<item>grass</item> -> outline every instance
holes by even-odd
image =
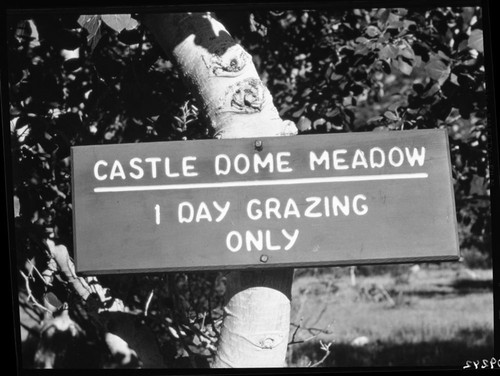
[[[416,343],[412,342],[406,343],[377,342],[361,347],[356,347],[343,343],[332,345],[333,351],[321,366],[328,367],[344,367],[348,368],[369,367],[438,367],[443,366],[453,368],[461,368],[465,365],[467,360],[488,359],[492,356],[491,344],[487,343],[493,340],[487,337],[484,344],[467,344],[468,336],[463,336],[453,340],[434,340]],[[315,362],[324,355],[319,352],[316,344],[311,343],[302,345],[300,356],[291,356],[292,366],[306,367],[310,361]],[[474,335],[486,335],[483,331]]]
[[[292,326],[291,337],[297,344],[289,346],[288,365],[302,367],[320,360],[324,354],[318,341],[332,342],[331,353],[322,365],[327,367],[392,366],[443,366],[462,367],[467,360],[489,358],[493,355],[493,302],[491,270],[477,270],[472,273],[456,267],[444,269],[431,266],[425,267],[414,273],[404,273],[405,267],[398,266],[399,273],[388,272],[382,275],[361,277],[356,277],[356,285],[352,287],[348,271],[313,275],[302,275],[294,280],[291,321],[301,327]],[[367,337],[368,343],[362,346],[353,345],[353,340],[362,336]]]

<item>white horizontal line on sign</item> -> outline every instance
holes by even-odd
[[[218,188],[239,187],[260,186],[283,185],[315,184],[322,183],[351,182],[387,180],[393,180],[416,179],[428,178],[428,173],[406,173],[402,174],[389,174],[373,175],[351,176],[329,177],[307,178],[284,179],[268,180],[240,181],[208,183],[176,184],[158,185],[119,186],[111,187],[100,187],[94,188],[94,193],[117,192],[148,191],[159,190],[174,190],[195,189]]]

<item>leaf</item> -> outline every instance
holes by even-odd
[[[377,16],[379,19],[378,24],[381,29],[383,28],[388,19],[390,14],[390,10],[388,9],[382,8],[377,12]]]
[[[285,105],[282,105],[280,110],[279,113],[280,117],[283,117],[289,110],[293,108],[293,106],[287,104],[283,104]]]
[[[17,127],[17,124],[20,118],[21,117],[16,117],[10,120],[10,131],[13,132],[14,132]]]
[[[63,304],[57,296],[52,292],[47,292],[44,296],[45,302],[49,304],[52,307],[56,309],[60,308]]]
[[[397,69],[399,69],[402,73],[406,75],[410,75],[411,74],[413,69],[412,65],[408,64],[408,63],[401,59],[398,59]]]
[[[422,96],[422,98],[430,98],[436,94],[441,88],[441,85],[438,83],[434,83]]]
[[[483,32],[481,29],[474,29],[468,39],[468,44],[467,44],[469,48],[474,49],[481,53],[485,52],[484,51]]]
[[[355,55],[360,55],[365,56],[370,52],[370,48],[365,45],[361,44],[360,44],[356,47],[355,51]]]
[[[404,27],[404,23],[402,21],[396,20],[391,22],[390,22],[388,26],[386,27],[389,29],[399,29]]]
[[[344,97],[342,101],[342,105],[345,106],[349,106],[353,105],[353,97],[349,95],[349,96]]]
[[[312,92],[312,89],[308,88],[306,88],[301,95],[302,98],[309,96]]]
[[[312,125],[314,129],[318,129],[316,128],[323,125],[326,123],[326,120],[323,118],[318,118],[320,119],[315,120]]]
[[[104,139],[108,141],[112,140],[115,136],[116,134],[116,130],[114,129],[112,129],[108,131],[104,134]]]
[[[103,22],[114,30],[120,32],[125,29],[129,30],[137,26],[137,21],[131,18],[131,14],[114,14],[110,15],[102,15],[101,17]]]
[[[375,26],[368,26],[365,31],[368,36],[373,38],[374,37],[378,36],[381,32],[380,29]]]
[[[413,62],[413,67],[416,68],[421,66],[422,64],[422,58],[419,56],[415,55],[415,58]]]
[[[131,18],[127,26],[126,25],[126,30],[132,30],[137,28],[139,24],[137,20],[133,18]]]
[[[399,120],[395,122],[390,124],[389,126],[388,124],[388,128],[392,130],[398,129],[400,128],[402,124],[402,120]]]
[[[296,118],[302,115],[302,114],[305,110],[307,106],[307,103],[299,109],[295,111],[292,115],[292,117]]]
[[[29,136],[31,132],[31,128],[28,120],[26,117],[22,116],[23,117],[17,117],[11,120],[10,124],[11,130],[12,132],[16,132],[16,136],[18,137],[18,142],[23,143],[28,136]]]
[[[336,108],[329,110],[325,115],[326,117],[331,118],[332,118],[338,115],[340,112],[339,108],[336,107]]]
[[[438,57],[447,62],[450,62],[451,59],[441,50],[440,49],[437,53]]]
[[[465,39],[461,41],[458,46],[458,51],[461,52],[467,48],[468,48],[468,39]]]
[[[450,74],[451,70],[442,60],[435,56],[432,56],[429,61],[425,66],[425,70],[429,77],[437,81],[441,86]]]
[[[390,28],[403,26],[399,24],[398,24],[400,17],[397,15],[393,13],[388,9],[386,9],[380,14],[378,24],[379,28],[382,29],[388,27]]]
[[[28,22],[30,26],[31,31],[30,40],[31,38],[30,44],[30,48],[34,48],[40,46],[39,38],[39,34],[37,28],[35,24],[32,20],[29,20]]]
[[[384,114],[384,118],[385,117],[390,120],[395,121],[397,121],[399,118],[396,114],[390,111],[386,111]]]
[[[397,101],[399,102],[396,102],[390,105],[387,109],[392,112],[397,113],[397,109],[402,105],[401,101]]]
[[[78,19],[77,21],[82,27],[86,29],[90,37],[96,34],[100,26],[100,22],[101,18],[99,15],[81,15]]]
[[[400,16],[406,16],[408,14],[408,10],[404,8],[396,8],[394,11]]]
[[[343,78],[345,76],[341,75],[340,75],[334,72],[334,73],[331,74],[329,78],[333,81],[337,81]]]
[[[253,32],[260,34],[263,38],[264,37],[267,35],[267,27],[261,23],[255,20],[255,16],[252,12],[249,17],[250,26],[250,30]]]
[[[379,52],[379,58],[382,59],[392,59],[397,57],[399,51],[398,48],[391,44],[388,44],[382,48]]]
[[[450,75],[450,82],[457,86],[459,86],[458,80],[458,76],[454,73]]]
[[[399,55],[410,60],[414,60],[415,56],[415,54],[411,47],[407,46],[406,48],[399,49]]]
[[[78,58],[80,56],[78,47],[77,49],[70,50],[66,49],[62,49],[60,53],[64,60],[66,61],[72,59]]]
[[[102,35],[101,32],[101,25],[102,23],[101,16],[97,15],[83,15],[79,17],[77,22],[85,29],[86,29],[88,33],[87,37],[87,41],[91,48],[91,50],[94,50],[98,43]]]
[[[301,132],[307,131],[311,129],[311,124],[312,124],[311,120],[304,116],[300,116],[302,117],[298,120],[297,125],[298,130]]]

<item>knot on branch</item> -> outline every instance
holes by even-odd
[[[274,339],[272,338],[267,338],[262,341],[261,340],[260,346],[264,349],[272,349],[274,344]]]
[[[247,64],[251,60],[251,56],[239,45],[233,45],[223,52],[226,49],[217,50],[212,54],[208,56],[203,56],[203,60],[211,75],[222,77],[234,77],[240,75]]]
[[[229,87],[221,100],[222,104],[219,108],[219,112],[225,112],[244,113],[248,114],[252,113],[261,112],[265,98],[265,87],[259,79],[255,78],[247,78]]]

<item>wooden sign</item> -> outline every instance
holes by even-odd
[[[457,260],[459,251],[447,134],[445,130],[419,130],[242,139],[83,146],[72,147],[74,234],[77,271],[88,274],[211,269],[234,269],[288,266],[294,267],[380,263]]]

